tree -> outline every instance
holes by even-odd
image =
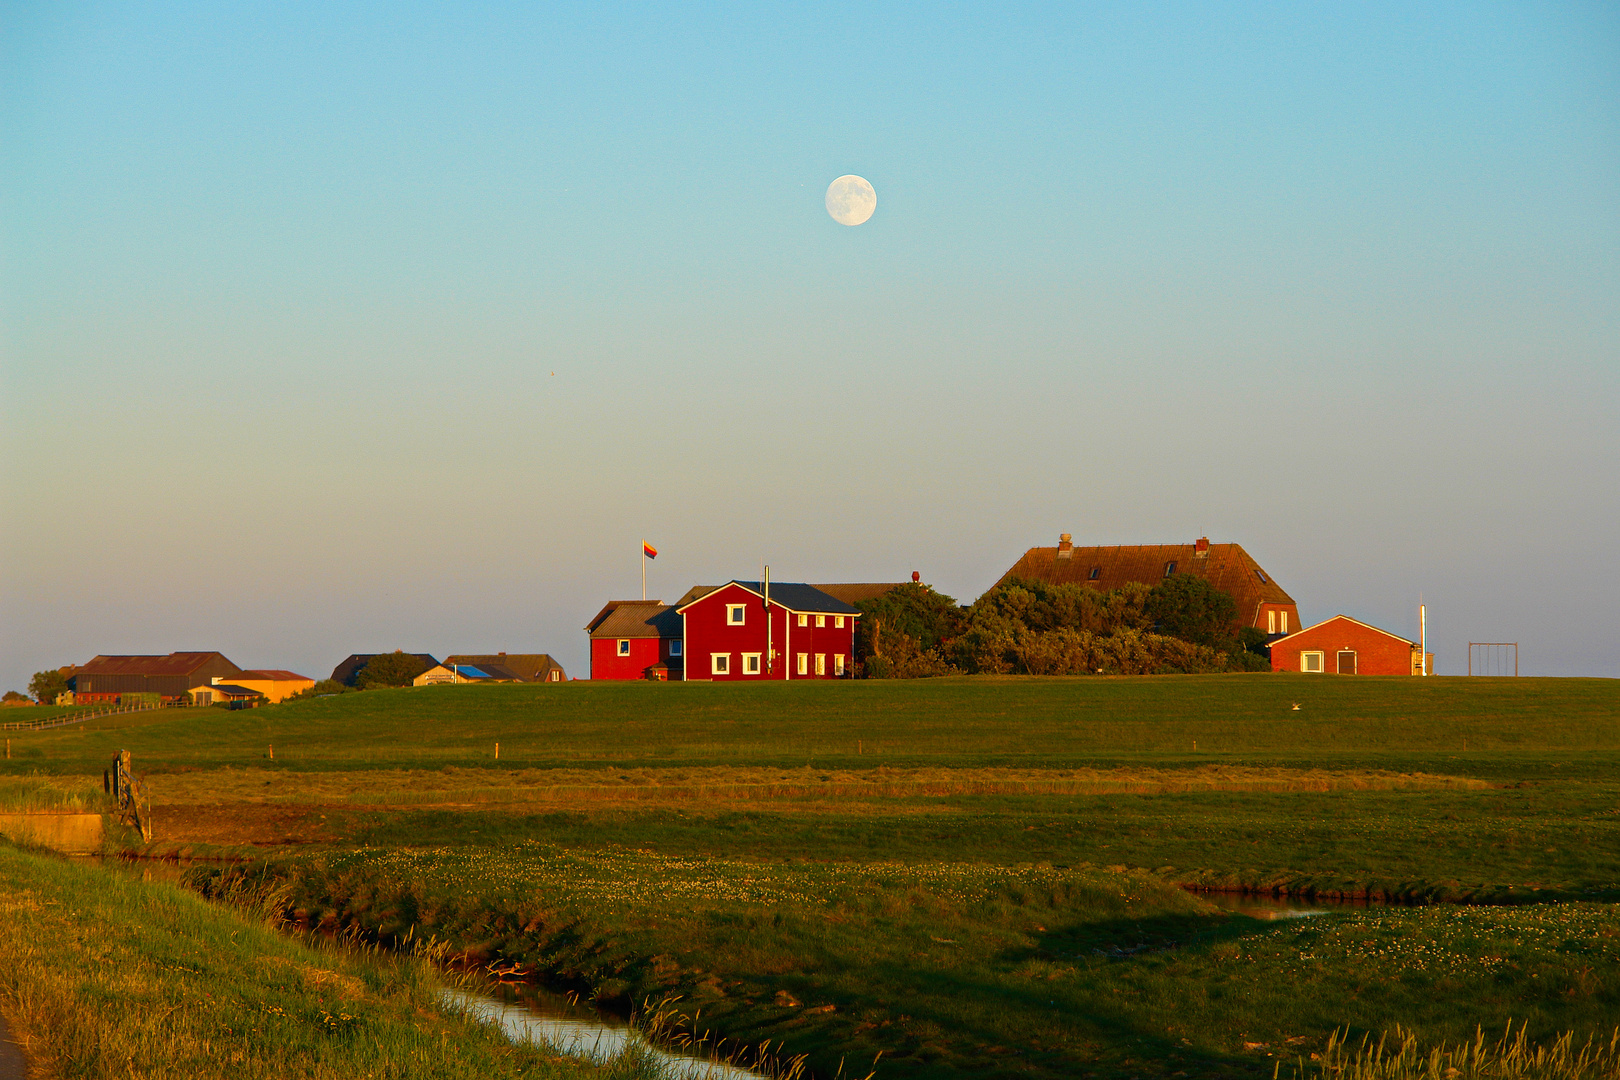
[[[863,661],[875,654],[884,654],[902,637],[911,639],[913,650],[926,654],[937,651],[941,645],[959,635],[965,623],[964,613],[954,599],[919,583],[906,583],[876,597],[861,601],[854,606],[863,613],[856,626],[855,658]]]
[[[8,703],[17,702],[27,702],[29,699],[27,695],[14,690],[7,690],[0,699],[0,702]]]
[[[35,673],[29,684],[29,691],[40,704],[54,704],[58,695],[67,691],[69,687],[67,676],[60,670],[48,670]]]
[[[397,649],[394,653],[376,654],[355,676],[355,686],[361,690],[379,687],[393,687],[410,685],[416,676],[427,670],[427,665],[415,655]]]
[[[1232,651],[1238,631],[1235,602],[1230,595],[1215,588],[1201,577],[1177,573],[1165,579],[1150,591],[1143,612],[1151,621],[1155,632],[1225,652]]]

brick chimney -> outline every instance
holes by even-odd
[[[1209,546],[1209,541],[1207,537],[1202,537],[1195,541],[1195,546],[1194,557],[1202,559],[1207,557]]]
[[[1071,559],[1073,547],[1071,534],[1064,533],[1060,535],[1059,543],[1057,547],[1056,558],[1061,559]]]

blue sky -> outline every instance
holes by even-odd
[[[629,6],[245,4],[0,4],[0,495],[1,684],[99,653],[219,648],[239,663],[323,675],[350,651],[548,651],[584,675],[584,624],[606,599],[637,596],[639,540],[659,545],[650,592],[671,600],[691,584],[754,576],[763,558],[779,580],[897,580],[916,570],[943,591],[971,601],[1027,549],[1072,531],[1078,543],[1241,542],[1289,590],[1310,622],[1342,612],[1406,634],[1424,597],[1441,672],[1460,672],[1468,639],[1519,640],[1532,674],[1620,675],[1619,583],[1602,569],[1620,526],[1620,13],[1602,4]],[[827,182],[853,171],[875,184],[878,212],[857,229],[834,224],[821,204]]]

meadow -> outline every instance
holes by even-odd
[[[626,1009],[673,996],[697,1026],[806,1055],[818,1074],[878,1067],[879,1076],[1251,1075],[1284,1060],[1325,1070],[1333,1031],[1379,1036],[1400,1027],[1427,1049],[1521,1021],[1533,1042],[1610,1033],[1620,1008],[1620,686],[1612,680],[1362,679],[1233,675],[1142,678],[981,678],[762,686],[624,684],[421,688],[347,694],[240,712],[207,709],[108,719],[18,738],[0,779],[82,791],[120,747],[131,750],[152,791],[157,828],[150,853],[250,857],[250,864],[198,872],[200,889],[236,895],[249,879],[273,890],[287,916],[404,943],[430,936]],[[1506,906],[1374,906],[1279,924],[1214,908],[1183,886]]]

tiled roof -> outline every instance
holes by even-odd
[[[592,638],[678,638],[682,635],[681,621],[674,608],[659,601],[617,601],[609,603],[587,628]]]
[[[335,668],[331,676],[333,680],[347,683],[356,677],[358,672],[372,659],[381,654],[352,654]],[[438,665],[438,661],[429,654],[407,654],[416,658],[421,666],[417,674]]]
[[[1417,648],[1419,644],[1401,636],[1344,615],[1340,614],[1270,643],[1273,647],[1286,642],[1298,644],[1297,640],[1314,634],[1337,623],[1350,623],[1401,642],[1413,648]]]
[[[442,661],[443,665],[473,665],[488,670],[490,666],[497,666],[510,673],[512,677],[520,681],[545,681],[546,676],[552,669],[561,670],[560,665],[548,654],[498,654],[459,654],[448,656]]]
[[[1057,584],[1078,583],[1104,590],[1113,590],[1133,581],[1153,586],[1164,580],[1167,564],[1175,563],[1175,572],[1196,575],[1235,599],[1239,620],[1252,623],[1262,603],[1293,605],[1293,599],[1237,544],[1208,544],[1206,554],[1199,558],[1196,544],[1095,547],[1073,547],[1068,558],[1058,559],[1058,547],[1033,547],[997,582],[998,586],[1015,577]]]
[[[191,674],[217,658],[234,669],[235,665],[218,652],[175,652],[165,656],[153,655],[99,655],[77,669],[75,674],[108,675],[181,676]]]
[[[315,681],[308,677],[282,669],[243,669],[238,677],[261,681]]]
[[[832,596],[809,584],[785,582],[771,582],[770,587],[770,601],[790,611],[812,613],[859,615],[858,609],[847,603]],[[762,583],[755,581],[735,581],[731,582],[759,595],[763,595]],[[688,601],[680,606],[684,608],[694,601]]]
[[[892,582],[890,583],[856,583],[816,584],[811,586],[836,599],[852,605],[883,595],[909,582]]]

